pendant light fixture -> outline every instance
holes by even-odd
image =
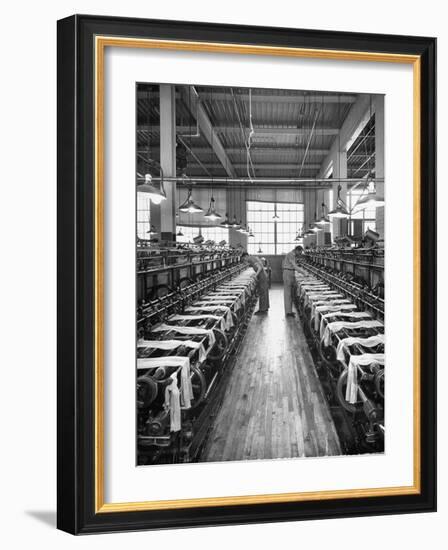
[[[318,217],[317,210],[317,191],[315,194],[315,214],[314,221],[312,225],[311,230],[314,234],[315,233],[322,231],[322,227],[319,227],[321,226],[316,223],[318,222],[317,215]]]
[[[335,218],[336,219],[341,219],[348,218],[350,215],[344,203],[340,197],[340,193],[342,188],[340,184],[338,186],[336,208],[331,211],[328,213],[328,217],[330,220]]]
[[[144,183],[137,185],[137,191],[143,193],[148,194],[149,199],[155,204],[159,205],[163,200],[166,200],[166,194],[163,185],[163,179],[160,180],[160,188],[158,188],[152,184],[152,176],[150,173],[146,173]]]
[[[241,219],[236,230],[238,232],[242,234],[246,234],[248,233],[247,229],[243,223]]]
[[[274,214],[272,218],[275,222],[280,219],[280,218],[277,213],[277,190],[275,190],[274,203]]]
[[[192,194],[192,190],[193,189],[189,188],[187,197],[183,204],[179,207],[179,211],[181,212],[192,213],[198,213],[203,212],[203,208],[198,205],[193,201]]]
[[[367,193],[361,197],[358,201],[356,205],[356,210],[362,210],[366,208],[374,208],[381,207],[385,205],[385,201],[383,196],[378,196],[376,190],[375,186],[375,182],[372,177],[373,168],[370,163],[371,155],[368,160],[369,160],[369,171],[367,187]],[[372,107],[371,102],[372,100],[370,95],[370,121],[372,118]],[[366,155],[367,153],[367,144],[366,147]],[[376,128],[375,131],[376,134]]]
[[[308,230],[304,232],[304,235],[313,236],[315,236],[315,232],[313,230],[313,224],[310,223],[309,226]]]
[[[384,197],[377,196],[375,187],[375,183],[371,177],[367,185],[367,194],[360,198],[356,205],[356,209],[362,210],[366,208],[375,208],[384,206],[385,202]]]
[[[254,236],[253,232],[251,228],[247,228],[249,229],[248,237],[253,238],[254,238]]]
[[[148,204],[148,220],[149,230],[146,232],[150,237],[157,234],[158,233],[157,228],[153,225],[155,224],[151,224],[151,211],[149,203]]]
[[[325,215],[325,210],[328,210],[324,202],[323,201],[321,205],[322,209],[322,214],[319,220],[317,222],[316,220],[316,225],[323,226],[328,223],[330,223],[330,221],[329,217]]]
[[[344,219],[349,217],[350,215],[344,202],[341,198],[340,195],[342,188],[340,182],[338,185],[336,207],[328,213],[328,216],[331,220],[336,219]],[[340,138],[340,131],[338,134],[338,163],[339,167],[338,176],[340,178],[341,171]],[[340,121],[340,97],[338,94],[338,121]]]
[[[226,211],[225,218],[221,223],[221,227],[225,228],[229,228],[231,225],[230,221],[229,220],[228,214]]]
[[[216,211],[215,206],[215,200],[212,195],[210,200],[210,204],[207,213],[203,216],[211,221],[215,221],[221,218],[221,215]]]
[[[237,229],[240,227],[240,226],[237,221],[236,216],[234,215],[231,225],[232,228]]]
[[[177,233],[176,232],[176,236],[181,237],[185,236],[184,235],[181,228],[179,226],[179,229]]]
[[[147,146],[147,158],[140,157],[147,165],[149,169],[145,174],[144,183],[140,184],[137,183],[137,191],[148,194],[150,200],[155,204],[159,205],[164,200],[166,200],[166,193],[163,184],[163,172],[160,164],[155,161],[151,158],[151,103],[150,90],[148,86],[147,95],[147,105],[148,121],[147,135],[148,139]],[[160,184],[158,189],[152,182],[152,173],[149,171],[155,167],[160,172]]]
[[[257,252],[258,254],[262,254],[263,252],[261,248],[261,243],[259,243],[259,248]]]
[[[156,235],[158,232],[156,228],[152,223],[150,227],[150,228],[147,232],[150,236],[152,235]]]

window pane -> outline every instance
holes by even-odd
[[[262,254],[283,254],[290,251],[297,243],[295,239],[297,232],[302,226],[304,218],[304,205],[300,203],[280,203],[251,201],[247,201],[247,223],[253,231],[255,238],[253,242],[249,241],[248,248],[249,253],[257,254],[261,245]],[[274,220],[273,217],[275,210],[279,218]],[[277,233],[277,243],[274,241]]]
[[[184,236],[176,236],[176,241],[182,243],[193,243],[193,238],[197,236],[201,233],[205,241],[211,240],[218,244],[222,241],[225,240],[228,245],[229,241],[229,230],[218,226],[207,227],[189,226],[182,226],[178,225],[176,229],[177,231],[181,230]]]
[[[148,194],[137,192],[137,214],[136,218],[137,222],[137,236],[142,239],[148,239],[149,235],[147,233],[150,229],[150,200]]]

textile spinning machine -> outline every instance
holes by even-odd
[[[358,261],[351,250],[347,251],[330,252],[318,251],[308,252],[300,273],[296,273],[296,305],[309,340],[311,350],[315,355],[319,375],[328,397],[333,416],[339,416],[339,424],[343,424],[341,441],[347,440],[346,452],[356,453],[362,450],[382,451],[384,447],[384,351],[384,306],[382,286],[382,274],[377,263],[374,264],[375,278],[368,268],[361,278],[353,271],[339,270],[349,255],[351,265]],[[364,257],[362,264],[363,269],[371,266]],[[347,437],[342,437],[345,429]]]
[[[145,464],[192,461],[197,460],[205,442],[213,419],[219,407],[234,360],[256,302],[256,284],[254,271],[234,261],[233,255],[211,259],[222,267],[209,269],[193,282],[190,278],[187,284],[173,288],[149,301],[141,301],[137,311],[137,397],[138,417],[137,421],[138,463]],[[191,263],[191,254],[187,253],[188,262],[176,262],[177,271],[181,271],[186,263]],[[172,270],[174,280],[179,280],[179,274]],[[161,265],[160,272],[165,274],[165,266]]]
[[[146,304],[171,292],[176,289],[183,288],[193,283],[206,278],[213,273],[239,263],[241,251],[213,244],[203,245],[175,244],[163,248],[154,245],[150,247],[141,244],[137,248],[137,297],[138,305]]]

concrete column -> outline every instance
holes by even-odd
[[[175,86],[166,84],[160,85],[160,163],[165,177],[172,177],[176,176],[176,126],[175,103]],[[161,239],[171,241],[175,240],[176,228],[176,219],[175,215],[176,201],[176,182],[164,182],[164,184],[167,200],[162,202],[160,206],[160,217]]]
[[[333,177],[335,180],[347,178],[347,152],[345,151],[336,151],[333,162]],[[347,231],[347,220],[334,219],[332,220],[333,230],[333,238],[344,235]],[[333,203],[332,208],[337,208],[338,188],[339,184],[336,180],[333,184]],[[340,183],[341,187],[340,197],[345,204],[347,201],[347,182]]]
[[[385,178],[384,163],[384,95],[375,95],[373,98],[373,104],[375,115],[375,178]],[[380,207],[376,209],[376,231],[380,234],[380,238],[384,238],[384,207]],[[376,191],[378,196],[384,197],[384,182],[378,183],[376,185]]]

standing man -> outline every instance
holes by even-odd
[[[287,317],[294,317],[295,315],[292,310],[292,306],[294,297],[295,283],[295,271],[301,272],[296,262],[300,261],[303,251],[303,247],[299,245],[294,248],[293,250],[286,254],[282,264],[284,289],[284,303],[285,313]]]
[[[241,258],[243,262],[253,268],[257,277],[257,286],[259,294],[259,307],[255,315],[260,315],[267,314],[269,307],[269,284],[267,275],[262,262],[260,258],[248,254],[247,252],[243,252]]]

